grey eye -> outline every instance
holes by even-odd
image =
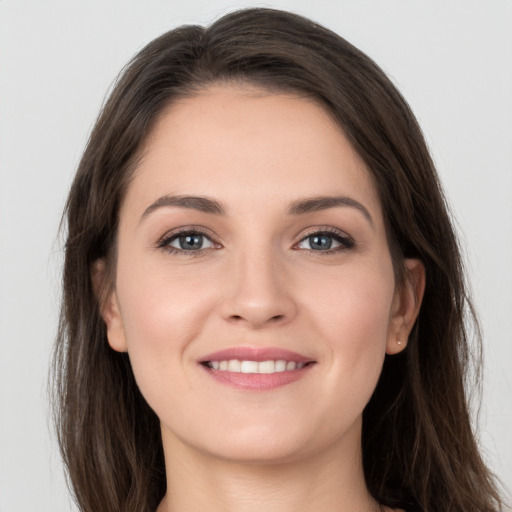
[[[313,235],[308,238],[309,244],[312,250],[321,250],[330,249],[332,245],[333,241],[332,237],[325,235]]]
[[[312,233],[304,238],[297,244],[296,248],[316,252],[333,253],[354,248],[355,246],[355,241],[348,235],[343,232],[320,231]]]
[[[299,248],[317,251],[323,251],[335,248],[341,245],[340,241],[335,240],[334,236],[329,234],[323,233],[317,233],[309,236],[302,240],[298,246]]]
[[[179,249],[186,251],[195,251],[203,249],[212,247],[213,245],[212,241],[205,236],[199,233],[186,233],[177,236],[170,241],[168,245],[174,248]]]

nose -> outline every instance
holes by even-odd
[[[241,255],[232,263],[227,280],[227,291],[222,304],[222,315],[225,320],[245,326],[251,329],[256,329],[271,325],[280,325],[288,323],[296,314],[297,308],[292,296],[292,284],[289,278],[276,258],[270,252],[263,254],[247,254]]]

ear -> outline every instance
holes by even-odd
[[[422,262],[418,259],[405,259],[405,265],[407,270],[407,274],[404,285],[396,289],[393,303],[391,321],[388,336],[386,353],[391,355],[401,352],[407,345],[409,336],[419,312],[425,288],[425,268]]]
[[[101,316],[106,326],[108,342],[111,348],[119,352],[127,352],[127,346],[123,323],[116,291],[114,287],[108,283],[106,265],[104,260],[99,260],[94,263],[91,275],[95,294],[98,300]]]

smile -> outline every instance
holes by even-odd
[[[232,360],[212,361],[208,361],[204,363],[207,366],[212,369],[220,371],[236,372],[250,374],[271,374],[300,369],[307,363],[282,360],[283,359],[260,361],[231,359]]]
[[[237,346],[210,354],[198,360],[200,367],[218,383],[246,391],[260,391],[276,389],[300,380],[308,374],[310,369],[315,365],[316,361],[303,355],[291,351],[273,347],[266,348]]]

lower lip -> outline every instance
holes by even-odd
[[[248,373],[234,372],[215,370],[202,365],[201,366],[208,374],[218,382],[238,389],[262,391],[275,389],[297,381],[301,379],[306,375],[313,365],[311,364],[300,369],[283,371],[270,374]]]

